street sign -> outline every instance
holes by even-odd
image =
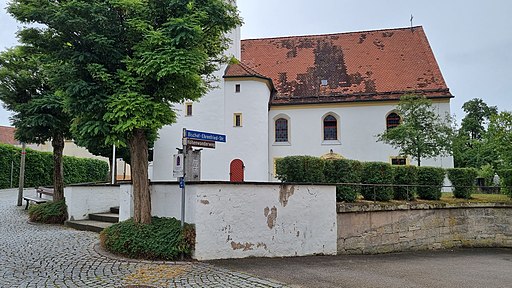
[[[184,159],[183,154],[174,154],[173,157],[173,178],[177,178],[185,176],[184,175]]]
[[[190,130],[186,130],[185,137],[185,138],[192,139],[208,141],[222,142],[226,142],[226,135],[217,134],[205,132],[196,131]]]
[[[184,145],[199,147],[207,148],[211,148],[215,149],[215,142],[211,141],[206,141],[193,139],[185,138]]]

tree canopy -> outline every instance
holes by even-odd
[[[0,54],[0,99],[4,102],[7,109],[14,112],[12,119],[13,124],[16,128],[15,137],[21,142],[41,144],[51,140],[54,153],[54,171],[53,180],[55,201],[62,200],[64,196],[63,161],[62,155],[64,147],[64,139],[70,135],[69,131],[71,118],[69,114],[64,110],[64,95],[55,90],[50,80],[52,65],[45,62],[44,57],[36,48],[28,46],[17,46]]]
[[[52,77],[58,85],[58,92],[64,95],[67,110],[73,115],[72,130],[76,136],[86,142],[104,134],[109,144],[127,145],[130,149],[134,198],[134,222],[150,223],[151,219],[151,206],[147,173],[148,143],[156,137],[158,129],[175,121],[172,103],[198,99],[210,89],[213,79],[212,75],[227,58],[222,54],[229,44],[225,34],[241,23],[236,9],[230,1],[218,0],[95,0],[47,1],[13,0],[7,10],[18,20],[25,23],[37,23],[39,28],[26,28],[19,33],[22,42],[42,50],[57,65]]]
[[[461,126],[458,130],[453,142],[453,151],[455,167],[470,167],[479,168],[485,165],[491,165],[497,169],[498,161],[497,149],[494,146],[495,143],[488,137],[487,128],[492,117],[497,115],[497,107],[493,106],[489,106],[481,99],[475,98],[464,103],[462,107],[466,114],[461,122]]]
[[[450,115],[445,115],[444,119],[436,112],[430,100],[420,96],[412,95],[407,95],[402,97],[396,109],[401,118],[401,123],[396,127],[388,129],[377,136],[379,141],[383,142],[390,145],[399,150],[399,154],[405,156],[410,156],[417,161],[417,165],[421,167],[421,159],[439,156],[451,155],[451,141],[453,137],[452,119]]]

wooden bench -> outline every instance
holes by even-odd
[[[34,196],[24,196],[23,199],[26,200],[26,205],[25,210],[27,210],[30,202],[33,202],[37,204],[45,203],[51,200],[52,199],[42,198],[43,193],[45,195],[52,196],[53,198],[54,191],[53,189],[44,187],[37,187],[36,190],[36,195]]]

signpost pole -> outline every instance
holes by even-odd
[[[185,201],[186,173],[186,164],[187,146],[185,141],[184,140],[186,136],[186,128],[183,128],[182,144],[183,146],[183,175],[181,187],[182,186],[181,216],[181,225],[182,229],[184,227],[185,219]]]
[[[19,187],[17,203],[17,206],[22,206],[23,196],[24,183],[25,173],[25,167],[26,149],[26,145],[23,141],[22,144],[22,148],[20,164],[19,186]]]

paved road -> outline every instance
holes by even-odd
[[[17,190],[0,190],[0,287],[123,287],[133,285],[144,285],[156,287],[286,287],[282,284],[251,276],[244,273],[235,272],[204,263],[164,263],[129,261],[103,256],[96,252],[93,245],[98,242],[98,233],[78,231],[56,225],[35,225],[27,223],[27,214],[22,207],[16,207]],[[25,193],[34,193],[33,188]]]
[[[462,287],[466,288],[477,287],[512,287],[512,249],[460,249],[451,251],[430,251],[381,255],[326,256],[276,259],[258,259],[226,260],[210,261],[214,265],[236,270],[287,283],[292,287],[313,287],[318,288],[337,287],[391,287]]]

